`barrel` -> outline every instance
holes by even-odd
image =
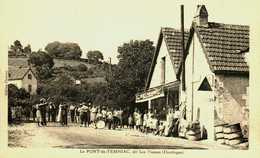
[[[225,144],[224,130],[223,132],[224,128],[224,126],[228,124],[224,123],[219,123],[214,125],[215,139],[217,142],[217,143],[221,144]]]
[[[235,123],[237,124],[231,124],[225,125],[224,129],[223,127],[225,142],[225,144],[232,145],[236,145],[241,143],[243,138],[242,131],[239,123]]]
[[[186,138],[189,140],[195,141],[200,140],[201,135],[200,131],[198,132],[199,131],[189,130],[186,134]]]
[[[191,124],[191,128],[186,134],[186,138],[189,140],[196,141],[201,139],[201,135],[200,124],[199,122],[194,122]]]

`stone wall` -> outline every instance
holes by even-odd
[[[249,113],[248,102],[248,96],[249,78],[248,76],[234,75],[216,75],[215,86],[216,103],[215,106],[215,120],[219,120],[223,121],[227,123],[240,123],[244,131],[244,135],[248,136],[248,132],[244,130],[248,130],[248,117]]]

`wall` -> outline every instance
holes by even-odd
[[[185,74],[186,82],[185,80],[186,88],[186,92],[182,91],[180,99],[181,102],[186,105],[186,117],[188,121],[194,121],[198,119],[203,126],[207,129],[209,138],[213,141],[214,128],[213,130],[214,124],[214,106],[215,102],[212,98],[214,91],[198,91],[199,87],[204,79],[207,78],[212,89],[213,87],[214,75],[211,71],[205,55],[197,37],[196,32],[193,37],[193,40],[191,44],[189,49],[189,53],[186,59],[185,68]]]
[[[17,88],[21,89],[19,88],[22,88],[22,80],[8,80],[8,84],[14,84]]]
[[[162,43],[157,59],[156,63],[152,76],[149,88],[156,87],[161,85],[161,61],[162,57],[165,57],[165,82],[166,84],[177,80],[176,78],[176,74],[174,70],[173,65],[171,62],[170,58],[166,45],[165,41],[163,39]]]
[[[27,89],[25,90],[28,91],[28,86],[29,84],[32,85],[32,89],[31,94],[36,94],[37,86],[37,81],[35,77],[31,71],[29,71],[25,76],[23,80],[22,79],[23,88]],[[31,74],[32,75],[32,79],[28,79],[28,75]]]
[[[249,86],[249,78],[248,76],[236,75],[217,75],[216,77],[217,99],[218,105],[217,103],[216,110],[216,119],[222,120],[227,123],[241,123],[241,127],[242,126],[248,125],[248,115],[249,111],[248,106],[248,100],[247,102],[248,95],[247,91],[248,91],[247,87]]]

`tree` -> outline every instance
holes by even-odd
[[[31,52],[31,47],[28,43],[27,47],[26,45],[23,50],[26,55],[29,56],[30,55],[32,51]]]
[[[51,77],[52,71],[52,67],[54,66],[54,62],[52,57],[48,54],[45,52],[41,50],[36,51],[38,52],[32,52],[30,56],[29,57],[28,62],[32,64],[36,67],[37,75],[38,75],[40,79],[46,79],[50,77]]]
[[[16,86],[12,84],[8,84],[8,104],[10,105],[14,105],[16,102],[17,97],[18,99],[18,92],[19,90]]]
[[[35,66],[40,66],[40,67],[44,65],[45,65],[49,68],[52,68],[54,66],[54,62],[52,57],[47,53],[41,50],[36,51],[38,52],[32,52],[30,56],[29,55],[29,59],[28,63],[29,62]]]
[[[80,64],[75,67],[77,69],[75,70],[82,71],[87,71],[88,69],[88,67],[84,64]]]
[[[24,55],[23,52],[24,52],[23,47],[20,41],[19,40],[15,40],[14,42],[10,47],[8,51],[8,55],[11,56],[23,56]]]
[[[96,64],[100,63],[100,60],[103,60],[103,55],[100,51],[96,50],[92,51],[88,51],[87,55],[88,61],[90,64]]]
[[[148,40],[142,41],[135,40],[128,43],[124,43],[123,45],[118,47],[118,53],[119,53],[118,57],[119,61],[116,67],[112,68],[112,75],[108,75],[107,78],[109,85],[109,90],[108,90],[110,98],[113,98],[113,100],[116,100],[117,104],[122,105],[126,104],[129,105],[135,103],[135,95],[139,90],[144,88],[145,84],[151,64],[152,59],[155,48],[152,41]]]
[[[80,47],[77,43],[73,43],[67,42],[69,43],[63,43],[56,41],[48,44],[47,45],[45,48],[45,49],[49,54],[50,55],[55,58],[72,59],[73,59],[77,60],[81,58],[82,52],[81,48]]]

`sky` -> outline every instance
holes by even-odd
[[[251,7],[255,6],[244,0],[213,0],[209,1],[197,0],[110,0],[0,0],[0,18],[4,19],[5,30],[4,34],[7,45],[11,45],[14,40],[20,40],[24,46],[30,44],[33,50],[43,49],[49,43],[54,41],[67,42],[75,42],[79,44],[84,53],[90,50],[100,50],[103,54],[106,61],[111,56],[113,64],[117,62],[117,48],[124,43],[134,40],[143,40],[150,39],[156,44],[161,27],[169,27],[180,28],[180,5],[184,3],[185,27],[189,28],[196,10],[197,4],[205,4],[208,11],[210,21],[232,24],[238,24],[249,25],[252,20],[252,15],[255,10]]]

